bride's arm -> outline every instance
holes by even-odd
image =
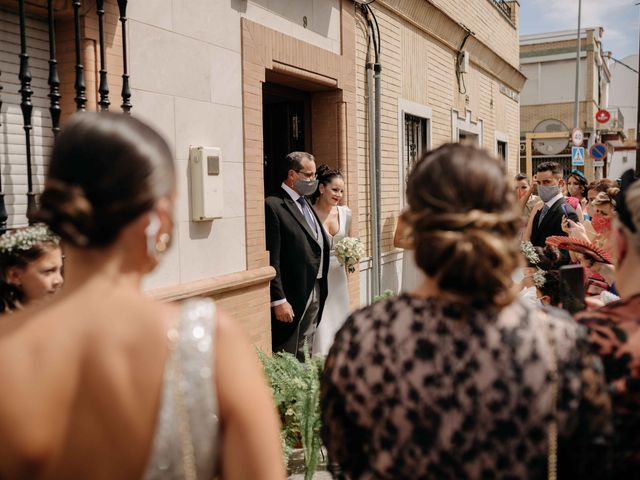
[[[261,480],[283,480],[285,476],[280,436],[280,427],[275,407],[257,356],[235,322],[223,313],[219,313],[217,318],[216,345],[216,386],[218,397],[222,430],[222,480],[246,479]]]

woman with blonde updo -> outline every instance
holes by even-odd
[[[0,466],[0,479],[132,479],[159,480],[210,478],[280,480],[284,479],[277,415],[256,355],[236,325],[208,299],[194,299],[179,306],[155,301],[141,292],[142,276],[152,270],[169,246],[173,232],[176,176],[171,149],[155,130],[133,117],[107,113],[81,113],[71,118],[56,139],[38,215],[65,244],[65,289],[50,301],[13,313],[8,321],[0,321]]]
[[[594,214],[591,220],[591,224],[596,233],[593,243],[611,254],[615,261],[615,254],[614,241],[612,233],[612,224],[615,211],[615,196],[619,193],[620,189],[616,187],[611,187],[605,192],[599,192],[592,201],[592,209]]]
[[[323,438],[331,459],[339,464],[349,478],[501,478],[542,479],[557,473],[559,478],[598,478],[605,463],[600,447],[605,444],[609,418],[608,398],[599,361],[588,350],[582,330],[569,318],[554,310],[545,312],[517,301],[512,277],[520,261],[518,234],[521,219],[513,207],[515,198],[501,162],[474,147],[450,143],[428,153],[416,164],[407,184],[408,209],[404,216],[411,229],[417,264],[426,276],[415,292],[375,303],[353,314],[338,333],[328,357],[322,381]],[[558,454],[557,472],[553,459]]]

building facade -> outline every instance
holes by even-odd
[[[408,173],[422,152],[447,142],[464,141],[478,145],[503,158],[509,172],[515,174],[517,167],[519,140],[519,108],[518,96],[526,79],[519,70],[518,23],[519,3],[482,0],[459,1],[451,0],[428,1],[420,0],[380,0],[370,5],[379,23],[381,51],[381,122],[380,201],[380,290],[401,291],[402,285],[403,251],[393,247],[393,236],[398,217],[405,205],[404,191]],[[358,15],[356,31],[357,126],[360,235],[367,245],[369,256],[361,265],[361,304],[369,301],[375,288],[371,240],[374,227],[371,221],[369,117],[366,63],[372,61],[372,46],[368,47],[366,23]]]
[[[623,120],[621,127],[624,134],[619,138],[611,142],[611,153],[608,158],[608,177],[613,178],[619,178],[627,169],[638,169],[636,154],[637,98],[638,94],[638,74],[631,69],[639,70],[639,55],[628,55],[618,61],[610,61],[611,79],[609,101],[609,110],[620,114]]]
[[[611,76],[607,56],[602,47],[602,38],[605,31],[600,27],[582,29],[580,33],[580,51],[579,106],[578,125],[574,125],[576,74],[577,31],[566,31],[527,35],[520,37],[520,59],[521,69],[528,79],[521,96],[521,137],[523,142],[527,133],[535,134],[566,132],[566,146],[561,139],[546,142],[540,138],[533,146],[533,165],[548,159],[558,161],[568,173],[572,168],[571,151],[569,143],[569,132],[575,127],[581,128],[585,135],[585,152],[596,142],[603,140],[603,135],[616,135],[619,123],[618,112],[613,112],[613,120],[608,124],[599,124],[596,120],[596,111],[608,107]],[[605,163],[596,162],[587,154],[585,158],[584,172],[590,179],[599,178],[606,175]],[[526,170],[523,154],[522,171]]]
[[[350,0],[221,0],[53,1],[55,36],[51,42],[46,0],[27,0],[23,16],[12,1],[0,0],[1,121],[0,160],[9,227],[26,224],[27,201],[40,192],[56,124],[51,115],[51,45],[55,45],[59,81],[61,123],[77,109],[83,95],[86,110],[131,108],[132,114],[148,121],[161,131],[174,151],[178,169],[178,199],[173,246],[159,266],[145,281],[145,289],[156,297],[170,302],[198,295],[212,296],[244,326],[255,346],[270,350],[269,282],[274,275],[265,246],[263,198],[280,184],[279,170],[286,152],[303,149],[314,154],[317,161],[343,170],[348,190],[344,202],[353,210],[352,236],[360,237],[368,248],[358,273],[349,275],[349,290],[352,308],[371,300],[374,232],[370,220],[373,207],[378,214],[381,287],[399,291],[403,252],[391,245],[396,219],[404,204],[404,185],[410,168],[423,151],[449,141],[469,141],[503,157],[510,174],[517,171],[519,132],[519,94],[526,79],[518,69],[518,2],[495,0],[470,0],[461,7],[455,0],[378,0],[367,8]],[[195,219],[194,157],[199,151],[216,158],[215,195],[204,197],[214,219]],[[26,133],[21,109],[23,80],[20,76],[20,50],[28,52],[33,81],[31,126]],[[370,139],[380,137],[377,209],[371,200]],[[379,64],[378,101],[372,109],[367,64]],[[376,115],[379,135],[369,130],[369,115]],[[78,65],[83,76],[84,92],[78,93]],[[27,134],[30,146],[31,175],[27,174]],[[20,37],[21,26],[26,30],[26,46]]]

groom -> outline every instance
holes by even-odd
[[[328,238],[318,217],[304,197],[315,192],[317,186],[315,161],[313,155],[305,152],[291,152],[285,159],[285,167],[280,191],[266,199],[265,206],[266,238],[267,249],[270,253],[270,262],[277,274],[270,284],[271,304],[272,346],[273,352],[286,351],[296,355],[299,360],[304,360],[303,349],[305,341],[311,350],[316,327],[320,320],[327,295],[327,278],[330,250]]]

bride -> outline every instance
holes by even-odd
[[[328,276],[328,293],[321,320],[314,335],[313,354],[327,354],[333,342],[335,335],[346,319],[349,313],[349,301],[347,277],[345,267],[340,264],[332,250],[338,242],[349,235],[351,223],[351,210],[346,206],[338,205],[344,194],[344,180],[340,171],[332,169],[326,165],[320,165],[317,170],[318,180],[318,188],[313,197],[314,208],[331,240],[331,252]]]
[[[170,148],[156,132],[136,118],[104,112],[76,114],[57,136],[38,215],[65,244],[65,288],[48,302],[36,304],[0,320],[0,455],[0,478],[157,480],[190,479],[241,479],[280,480],[284,479],[277,414],[256,357],[238,326],[209,299],[193,299],[181,305],[162,303],[146,296],[141,290],[142,276],[153,269],[170,244],[174,223],[176,173]]]

